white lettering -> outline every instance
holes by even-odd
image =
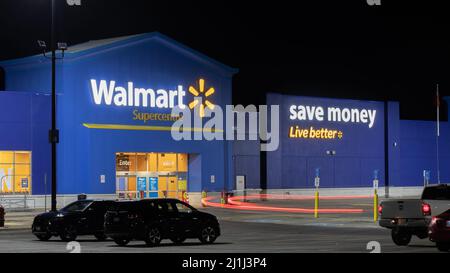
[[[176,90],[157,89],[156,94],[153,89],[139,88],[135,88],[133,82],[128,82],[127,88],[120,86],[116,86],[116,82],[103,80],[98,81],[94,79],[91,79],[91,86],[92,96],[95,104],[99,105],[103,104],[108,105],[136,107],[141,107],[173,108],[178,105],[183,110],[186,106],[184,100],[186,93],[182,85],[178,85]]]
[[[115,81],[110,81],[109,88],[107,86],[107,82],[103,80],[101,82],[100,80],[100,85],[98,89],[97,81],[95,80],[91,80],[91,84],[92,92],[95,104],[99,105],[102,104],[103,97],[104,99],[104,103],[107,105],[111,105],[114,87],[115,87]]]
[[[326,119],[330,122],[360,123],[367,124],[370,129],[374,126],[376,118],[376,110],[362,109],[355,108],[351,108],[327,107],[327,117],[325,117],[325,111],[323,107],[319,106],[291,105],[289,108],[289,120],[312,121],[318,121],[320,122]]]

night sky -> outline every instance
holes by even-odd
[[[233,0],[193,1],[82,0],[82,7],[68,7],[64,0],[58,0],[57,31],[57,40],[66,42],[70,45],[92,40],[155,31],[165,34],[217,60],[240,70],[234,79],[233,94],[235,104],[264,104],[263,95],[267,91],[312,96],[383,100],[388,99],[401,101],[401,118],[412,119],[435,119],[435,104],[436,84],[440,83],[441,95],[450,95],[449,67],[450,61],[450,16],[442,1],[419,1],[381,0],[382,6],[369,6],[365,0],[301,1],[237,1]],[[50,0],[0,0],[0,60],[26,56],[39,53],[36,40],[50,40]]]

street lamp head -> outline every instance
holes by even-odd
[[[40,48],[45,49],[46,47],[46,45],[45,41],[39,40],[37,41]]]

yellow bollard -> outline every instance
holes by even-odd
[[[316,190],[315,195],[315,201],[314,216],[315,218],[319,218],[318,212],[319,206],[319,192],[320,191]]]
[[[378,220],[378,196],[376,188],[374,191],[373,211],[373,216],[374,222],[377,222]]]

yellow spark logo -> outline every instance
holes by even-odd
[[[188,105],[191,110],[198,106],[199,106],[199,115],[202,119],[205,115],[205,107],[207,107],[211,110],[214,110],[215,106],[215,105],[208,100],[208,96],[209,97],[215,93],[215,89],[211,86],[205,93],[205,80],[201,78],[198,82],[198,89],[197,89],[193,86],[189,86],[189,92],[195,97],[193,101]]]

